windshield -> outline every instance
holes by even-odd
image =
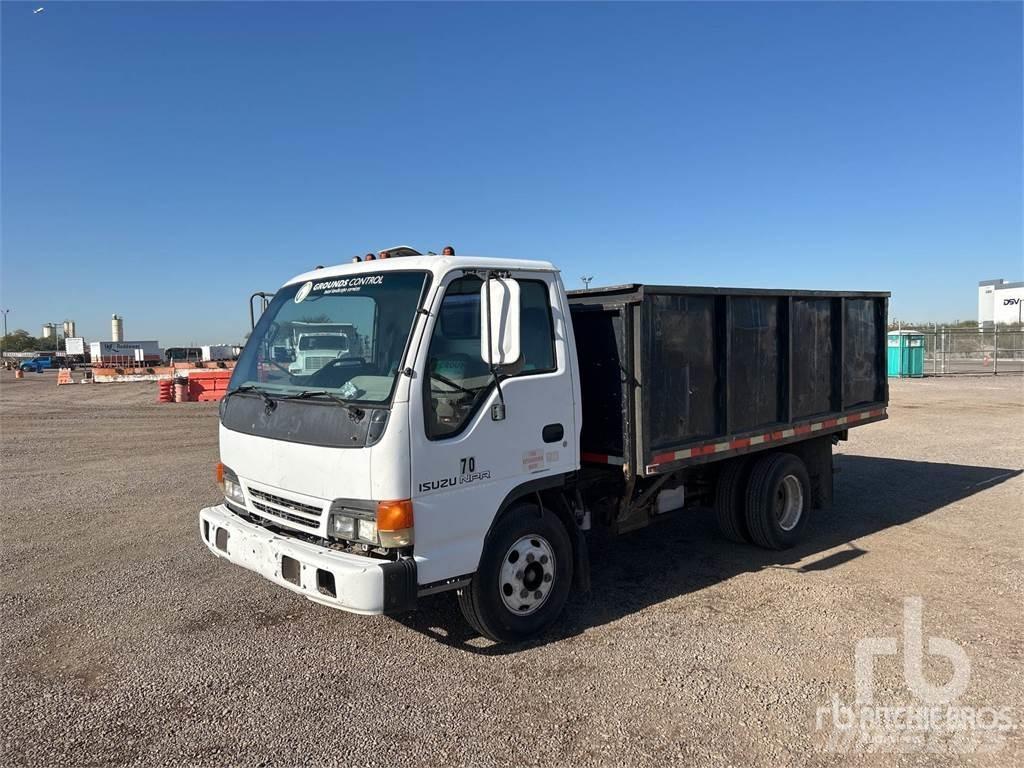
[[[254,386],[273,394],[288,395],[306,391],[326,392],[349,401],[376,403],[389,402],[426,280],[426,272],[391,272],[341,276],[286,286],[277,293],[258,322],[237,363],[229,387]]]

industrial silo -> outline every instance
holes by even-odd
[[[56,325],[52,323],[43,324],[41,331],[41,338],[46,339],[53,338],[56,334]]]
[[[71,320],[64,320],[63,323],[63,334],[65,338],[76,337],[76,333],[75,332],[76,328],[75,321]]]
[[[123,341],[123,317],[113,313],[111,321],[111,340],[115,342]]]

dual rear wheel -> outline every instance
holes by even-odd
[[[812,501],[810,481],[806,467],[800,457],[787,453],[780,452],[734,459],[723,467],[716,486],[715,511],[719,528],[726,537],[737,542],[752,543],[771,549],[786,549],[795,545],[801,537],[806,526]]]

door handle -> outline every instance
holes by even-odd
[[[546,443],[554,443],[562,440],[564,436],[564,429],[562,424],[558,423],[550,424],[543,427],[542,434],[543,441]]]

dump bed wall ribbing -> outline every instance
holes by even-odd
[[[732,454],[763,449],[885,418],[888,391],[885,363],[887,293],[712,288],[630,285],[569,293],[580,365],[584,418],[580,443],[585,463],[623,464],[639,475],[653,475]]]

